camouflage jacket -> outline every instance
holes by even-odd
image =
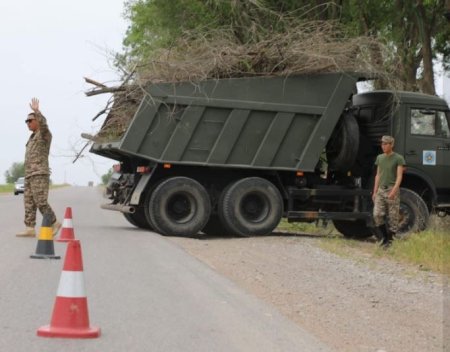
[[[46,175],[50,174],[49,164],[48,159],[52,136],[47,124],[46,118],[39,112],[35,114],[38,121],[40,128],[36,131],[32,133],[26,145],[25,160],[25,177],[28,177],[38,175]]]

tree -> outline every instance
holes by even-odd
[[[109,181],[113,173],[113,169],[111,168],[110,168],[107,173],[101,176],[102,182],[102,184],[107,185],[107,184]]]
[[[445,9],[444,16],[446,17],[449,22],[450,20],[450,0],[446,0]]]
[[[8,171],[5,172],[5,178],[7,183],[13,183],[20,177],[24,177],[25,173],[24,163],[20,162],[14,162]]]
[[[450,27],[446,22],[444,0],[348,0],[349,7],[345,13],[345,19],[350,26],[357,28],[359,33],[381,38],[393,49],[390,57],[384,59],[386,64],[396,68],[397,78],[402,84],[401,89],[415,91],[420,91],[430,94],[435,94],[433,60],[440,54],[443,58],[444,68],[450,66],[450,45],[448,39],[450,35]]]
[[[314,1],[308,0],[235,0],[231,1],[217,0],[128,0],[125,4],[125,17],[130,23],[123,42],[125,53],[117,57],[117,62],[124,64],[131,58],[137,61],[142,61],[150,57],[153,50],[162,47],[170,47],[183,32],[194,31],[199,35],[206,35],[218,28],[230,30],[240,43],[246,43],[252,40],[260,38],[264,33],[282,30],[288,23],[280,19],[285,16],[291,19],[304,18],[299,15],[306,11],[309,17],[319,18],[330,6],[328,1],[318,0]],[[331,6],[334,10],[337,6]]]
[[[350,35],[358,36],[363,35],[379,38],[391,48],[389,57],[384,57],[377,47],[369,48],[373,62],[381,62],[390,67],[387,71],[396,73],[401,89],[435,94],[433,65],[433,61],[438,55],[443,58],[444,68],[450,69],[450,27],[447,22],[446,17],[450,10],[449,0],[337,0],[333,1],[321,0],[237,0],[230,1],[218,0],[129,0],[126,4],[126,17],[130,22],[124,41],[125,54],[118,56],[117,63],[125,64],[130,61],[145,62],[156,48],[163,47],[169,48],[183,32],[193,30],[199,35],[207,36],[210,31],[220,28],[229,28],[241,44],[257,39],[266,33],[280,32],[293,21],[315,20],[338,21],[346,26]]]

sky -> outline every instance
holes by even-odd
[[[437,94],[445,99],[449,105],[450,107],[450,72],[445,72],[442,70],[440,71],[439,72],[438,77],[436,80],[436,90]]]
[[[16,162],[23,162],[26,142],[30,134],[24,122],[30,110],[29,103],[32,97],[37,97],[40,101],[40,108],[47,120],[53,135],[53,139],[49,159],[52,172],[51,179],[55,184],[66,183],[77,185],[87,185],[90,180],[97,184],[101,182],[101,176],[108,172],[114,161],[94,155],[86,149],[81,158],[73,164],[75,156],[87,142],[80,136],[82,132],[93,134],[98,130],[105,116],[93,122],[92,118],[105,107],[110,94],[88,97],[83,93],[93,87],[84,82],[83,76],[111,85],[118,84],[118,73],[112,66],[112,53],[121,51],[123,38],[128,24],[123,17],[123,0],[89,0],[67,1],[45,0],[0,1],[0,32],[1,64],[0,105],[2,113],[0,135],[0,184],[5,182],[4,173]],[[450,77],[444,88],[442,77],[437,79],[436,86],[439,96],[445,94],[450,102]]]
[[[85,83],[83,76],[111,85],[118,85],[119,75],[112,65],[112,53],[121,51],[123,38],[128,24],[123,17],[124,0],[89,0],[67,1],[43,0],[0,1],[0,32],[1,64],[0,105],[2,113],[0,135],[0,184],[5,183],[4,175],[14,162],[24,162],[25,145],[31,133],[24,122],[30,110],[29,104],[33,96],[40,100],[40,110],[47,119],[53,138],[50,154],[51,179],[53,183],[58,184],[66,182],[74,185],[87,185],[90,180],[97,184],[101,182],[101,176],[107,172],[115,161],[90,154],[87,148],[80,159],[74,163],[75,156],[87,142],[80,136],[82,132],[95,134],[104,119],[104,115],[93,122],[93,117],[104,108],[111,94],[87,97],[83,94],[94,86]]]

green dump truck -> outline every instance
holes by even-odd
[[[424,230],[431,212],[444,216],[450,213],[450,116],[448,104],[438,97],[406,92],[378,91],[356,94],[356,82],[368,79],[361,73],[331,73],[330,74],[222,79],[190,82],[150,84],[146,89],[146,94],[124,134],[118,140],[92,144],[91,152],[120,162],[106,189],[110,202],[102,208],[120,211],[131,224],[167,235],[192,236],[197,234],[255,236],[272,232],[283,217],[292,222],[313,222],[321,219],[331,221],[344,236],[360,237],[371,236],[372,216],[371,192],[374,180],[374,159],[381,151],[379,138],[386,133],[396,138],[395,150],[405,157],[407,164],[401,191],[401,233]]]

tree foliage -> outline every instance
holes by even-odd
[[[352,26],[357,28],[358,32],[381,37],[392,47],[392,54],[385,63],[396,68],[400,81],[404,83],[402,89],[414,91],[418,90],[431,94],[435,94],[433,66],[433,62],[439,54],[443,56],[443,63],[448,66],[450,62],[450,45],[448,39],[450,35],[450,28],[444,16],[445,12],[444,0],[352,0],[349,8],[351,14],[348,20]]]
[[[9,170],[6,171],[5,174],[6,183],[13,183],[20,177],[24,177],[25,174],[24,163],[20,162],[17,162],[13,163]]]
[[[107,173],[101,176],[102,183],[103,185],[107,185],[113,173],[113,169],[111,168],[110,168]]]
[[[125,16],[130,22],[124,41],[124,53],[117,56],[117,65],[146,62],[158,48],[170,48],[183,33],[190,31],[206,36],[213,31],[219,29],[228,29],[241,44],[251,43],[267,36],[268,33],[283,33],[288,27],[308,20],[337,21],[344,25],[349,34],[356,36],[364,35],[378,38],[387,44],[392,49],[389,57],[383,57],[376,47],[369,49],[372,60],[384,63],[395,70],[405,90],[422,91],[431,94],[435,94],[433,67],[433,61],[438,55],[443,59],[444,67],[450,68],[450,25],[445,18],[446,8],[445,0],[336,0],[335,2],[323,0],[141,0],[128,0],[125,5]]]

